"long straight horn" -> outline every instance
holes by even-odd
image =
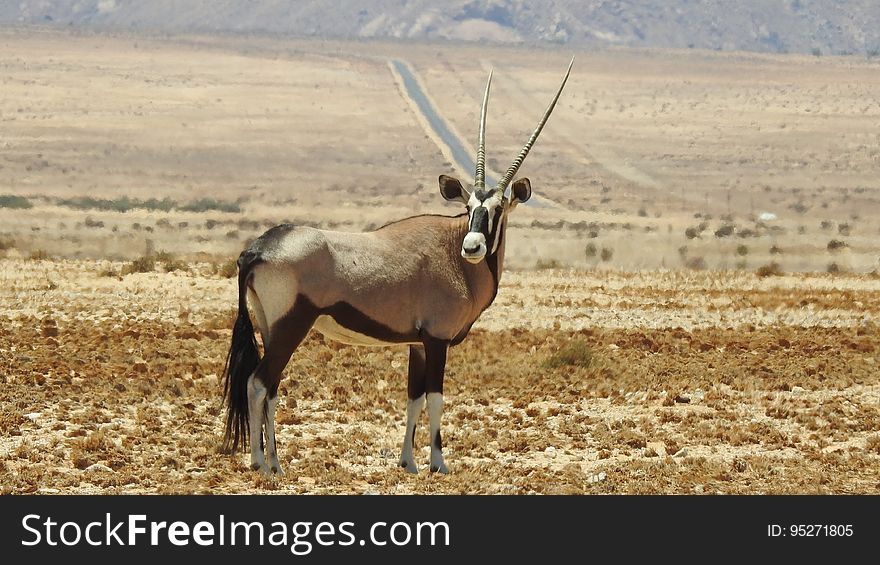
[[[531,148],[537,139],[547,121],[555,106],[569,77],[574,60],[572,57],[566,73],[558,90],[552,101],[546,110],[541,120],[521,151],[517,157],[513,162],[503,177],[498,183],[496,190],[503,196],[506,189],[528,154]]]
[[[474,189],[485,189],[485,131],[488,101],[492,77],[492,70],[490,70],[481,110],[478,143],[476,162],[475,178]]]

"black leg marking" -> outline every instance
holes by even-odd
[[[268,433],[270,425],[274,430],[274,422],[269,422],[268,400],[277,398],[279,385],[285,368],[294,352],[307,335],[317,318],[318,313],[310,301],[298,296],[289,312],[273,324],[268,331],[268,339],[263,341],[267,344],[264,356],[255,372],[255,377],[266,387],[266,396],[262,407],[264,424],[260,430],[252,430],[256,436],[259,431],[261,460],[267,455],[266,448],[271,441],[273,449],[269,462],[264,460],[256,467],[271,473],[281,473],[277,460],[277,447],[274,437],[269,437]],[[258,458],[252,451],[252,460]]]
[[[411,345],[410,350],[408,373],[408,398],[406,416],[406,426],[400,464],[404,468],[411,473],[417,473],[417,467],[414,461],[413,449],[415,442],[416,429],[421,410],[424,405],[425,383],[425,349],[419,345]]]
[[[256,371],[257,377],[261,379],[268,390],[267,398],[274,398],[277,394],[278,389],[283,371],[297,347],[303,341],[314,324],[319,314],[313,304],[302,296],[298,296],[291,310],[270,328],[269,345],[261,362]]]
[[[425,374],[425,391],[428,393],[442,393],[445,371],[445,367],[449,342],[432,338],[427,338],[424,343],[426,359]]]
[[[449,342],[447,341],[429,338],[424,341],[426,356],[426,398],[428,406],[430,430],[432,435],[431,458],[430,471],[447,474],[448,470],[442,458],[442,443],[440,431],[442,414],[442,398],[445,367]]]
[[[422,396],[425,392],[426,381],[425,366],[426,368],[425,350],[423,346],[411,345],[410,350],[408,373],[408,398],[414,400]]]

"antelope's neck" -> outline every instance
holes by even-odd
[[[507,214],[503,213],[497,231],[496,238],[498,242],[497,248],[495,252],[487,256],[485,260],[487,266],[492,276],[495,289],[495,293],[493,293],[493,299],[499,285],[503,268],[506,245]]]

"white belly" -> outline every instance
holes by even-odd
[[[323,335],[332,340],[351,345],[374,346],[381,346],[400,345],[397,343],[382,341],[372,337],[355,332],[340,325],[331,317],[327,315],[320,315],[316,321],[313,327]]]

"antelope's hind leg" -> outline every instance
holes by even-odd
[[[268,460],[269,469],[273,474],[280,475],[284,474],[278,459],[275,435],[275,415],[278,399],[277,393],[272,397],[267,397],[266,402],[265,428],[266,442],[266,456]]]
[[[278,400],[277,383],[272,391],[268,388],[263,380],[256,377],[258,371],[248,381],[249,437],[251,452],[251,469],[259,470],[268,475],[273,474],[284,475],[277,454],[274,419]],[[265,428],[265,445],[262,441]]]
[[[263,334],[265,355],[248,385],[249,416],[251,451],[251,467],[268,475],[275,474],[284,475],[278,458],[275,431],[275,414],[278,401],[278,388],[285,368],[294,352],[307,335],[317,318],[314,308],[304,304],[298,300],[288,314],[273,324],[267,334]],[[261,443],[262,433],[265,428],[265,454]]]
[[[263,423],[266,416],[265,404],[268,391],[263,379],[259,377],[261,365],[248,380],[247,387],[250,449],[251,459],[251,468],[269,474],[269,469],[265,461],[263,452],[262,433]]]
[[[414,445],[415,433],[419,417],[425,405],[425,352],[423,346],[410,346],[410,351],[408,375],[408,393],[406,423],[402,450],[399,465],[411,473],[415,474],[419,471],[414,459]]]

